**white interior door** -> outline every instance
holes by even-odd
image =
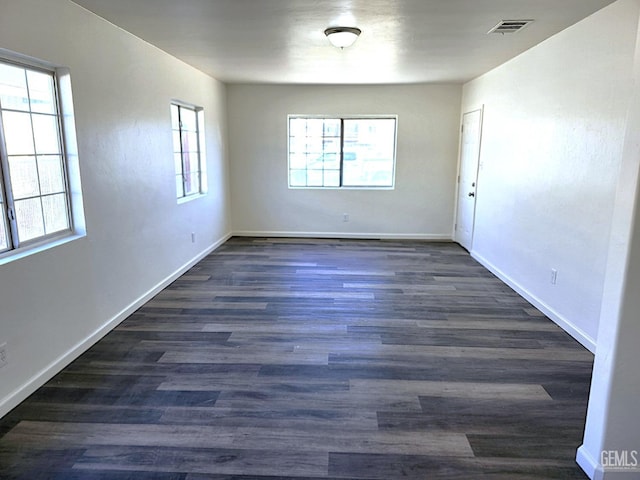
[[[477,186],[482,124],[482,109],[463,114],[460,167],[455,235],[456,241],[469,251],[472,247],[475,215]]]

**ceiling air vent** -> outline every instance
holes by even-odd
[[[496,33],[506,34],[507,33],[515,33],[521,30],[533,22],[533,20],[503,20],[488,32],[489,34]]]

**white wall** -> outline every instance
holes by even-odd
[[[640,464],[632,465],[634,458],[629,458],[627,468],[622,469],[615,459],[615,452],[626,452],[630,456],[638,451],[638,433],[640,429],[640,418],[637,414],[638,390],[640,383],[640,370],[638,366],[638,344],[640,340],[640,323],[638,319],[640,308],[640,220],[639,212],[640,202],[639,175],[640,171],[640,30],[637,35],[634,70],[635,74],[634,93],[629,103],[625,143],[617,188],[609,247],[609,259],[606,271],[597,349],[595,357],[583,445],[578,450],[577,461],[592,480],[618,479],[640,479]],[[614,451],[613,461],[608,452]],[[636,4],[640,4],[640,0],[634,0]]]
[[[436,85],[358,86],[308,86],[230,85],[228,89],[229,129],[233,230],[237,234],[325,235],[382,237],[451,238],[455,190],[461,86]],[[287,114],[357,115],[362,114],[398,114],[398,129],[396,187],[391,191],[377,190],[289,189],[287,173]],[[350,222],[343,222],[343,213],[349,213]]]
[[[485,105],[485,115],[477,199],[477,213],[472,254],[527,297],[591,349],[595,347],[600,313],[612,215],[624,140],[627,108],[633,85],[633,60],[639,8],[634,0],[620,0],[500,67],[464,86],[463,112]],[[551,285],[551,268],[558,269],[557,285]]]
[[[0,266],[0,344],[7,342],[9,364],[0,370],[0,416],[77,354],[121,318],[147,294],[224,239],[230,231],[226,150],[226,94],[224,85],[104,21],[67,0],[0,0],[0,47],[71,68],[78,140],[79,156],[88,236],[62,246]],[[176,201],[169,102],[175,98],[205,107],[209,192],[207,196],[178,206]],[[197,243],[191,244],[191,231],[197,234]]]

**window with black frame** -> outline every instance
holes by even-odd
[[[397,117],[321,117],[289,116],[288,156],[289,160],[289,186],[293,188],[392,188],[394,184]]]
[[[171,110],[176,180],[176,190],[178,199],[196,196],[205,193],[205,185],[206,181],[204,165],[204,148],[203,129],[204,117],[202,108],[190,106],[184,104],[172,103]]]

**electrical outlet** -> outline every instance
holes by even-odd
[[[0,368],[4,367],[8,362],[7,358],[7,354],[6,343],[0,345]]]
[[[348,213],[344,213],[343,216],[343,222],[349,222],[349,215]]]
[[[196,236],[195,232],[192,232],[191,235],[191,239],[192,243],[195,243],[196,241]]]
[[[551,275],[550,280],[552,285],[556,285],[557,283],[557,277],[558,273],[556,269],[551,269]]]

